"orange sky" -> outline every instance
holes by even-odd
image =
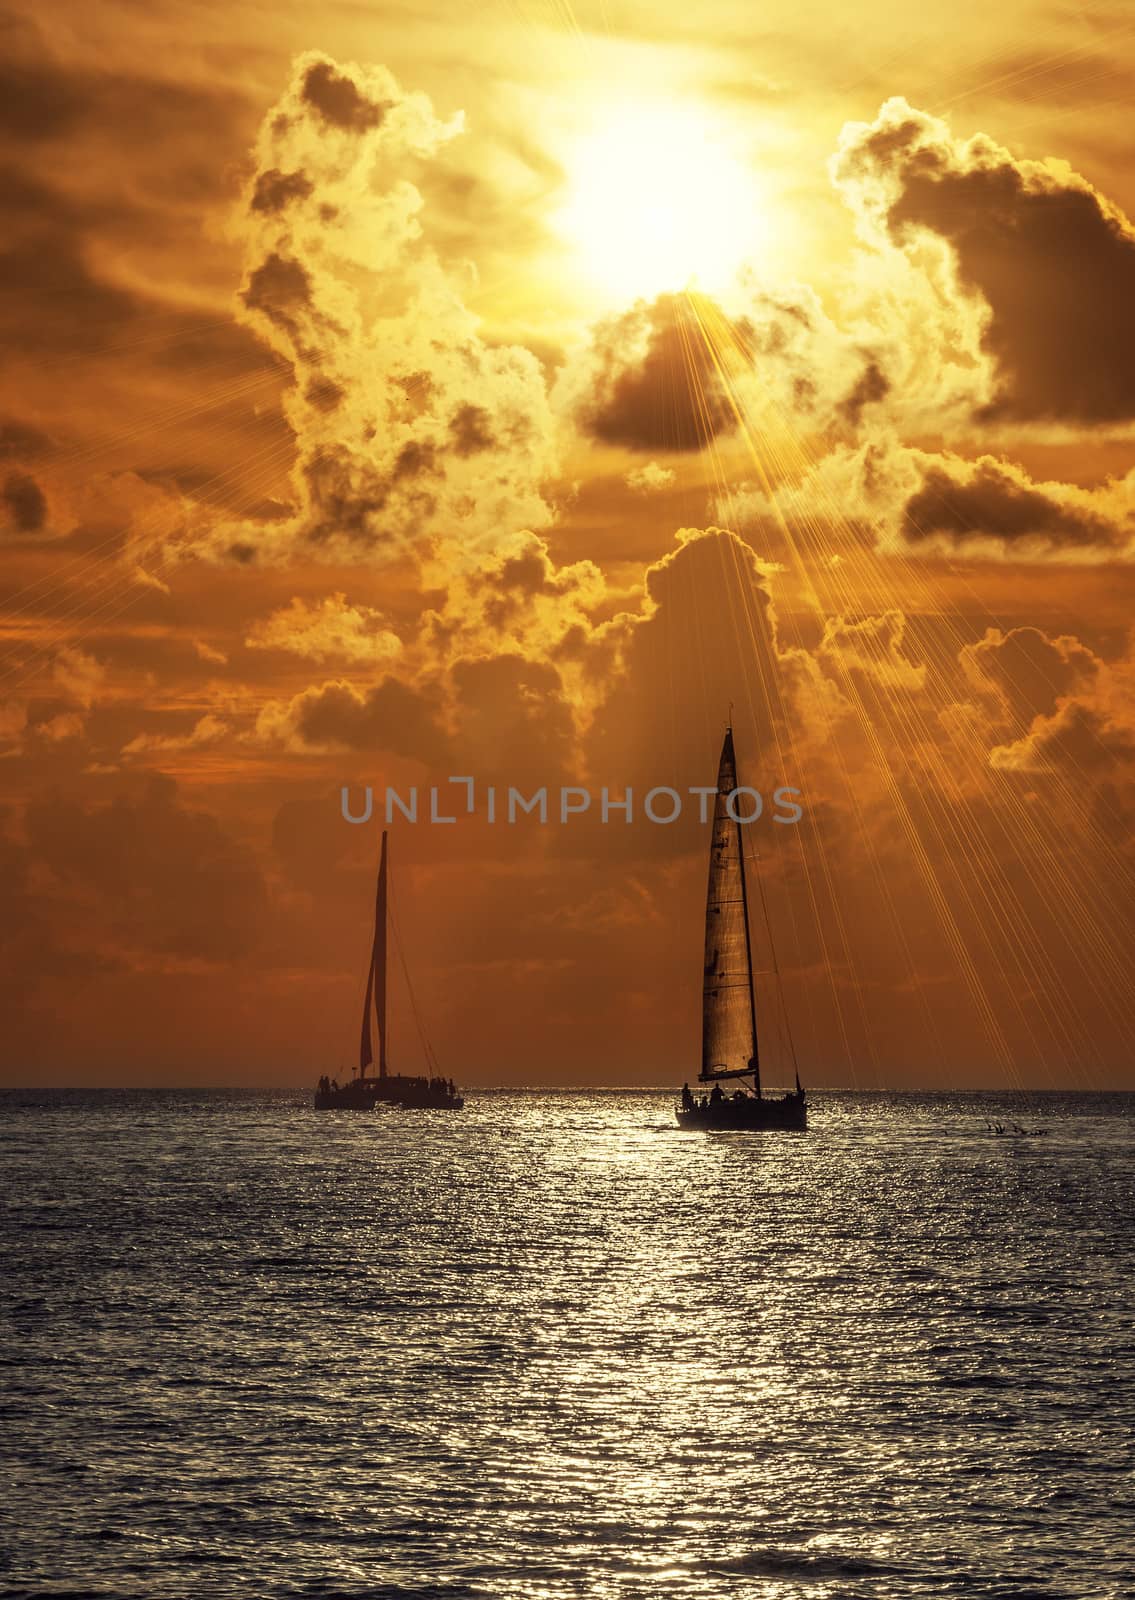
[[[1130,1086],[1135,750],[1132,560],[1135,553],[1135,191],[1123,110],[1135,61],[1135,26],[1122,7],[807,5],[363,5],[213,5],[7,6],[0,14],[4,210],[0,400],[0,767],[4,1080],[23,1083],[304,1083],[349,1068],[357,1034],[378,834],[340,820],[341,784],[427,788],[460,773],[499,787],[678,788],[710,782],[730,704],[746,781],[803,791],[802,824],[752,828],[805,1081],[870,1086]],[[696,1067],[706,833],[692,810],[678,823],[395,824],[394,898],[419,1008],[443,1069],[463,1083],[679,1083]],[[394,1065],[418,1069],[421,1050],[399,970],[392,979]],[[764,972],[757,993],[774,1077],[781,1032]]]

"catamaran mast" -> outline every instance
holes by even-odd
[[[379,1079],[387,1077],[386,972],[387,884],[387,834],[385,830],[382,835],[380,864],[376,890],[375,920],[370,963],[361,1025],[359,1076],[365,1078],[367,1067],[374,1062],[370,1018],[371,1007],[373,1002],[379,1042]]]

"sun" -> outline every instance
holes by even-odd
[[[727,134],[710,113],[693,106],[664,104],[631,106],[613,114],[576,141],[567,158],[570,189],[566,203],[553,219],[558,232],[576,251],[582,271],[607,299],[622,301],[692,288],[711,293],[727,287],[743,263],[759,251],[766,232],[757,177],[739,158]]]

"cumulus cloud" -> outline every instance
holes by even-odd
[[[1051,636],[1036,626],[1023,625],[1005,630],[990,626],[979,640],[962,647],[958,660],[965,680],[990,709],[991,721],[1012,727],[1026,727],[1034,716],[1051,714],[1060,700],[1078,693],[1090,692],[1106,668],[1100,657],[1072,635]]]
[[[1004,633],[995,628],[963,653],[963,667],[974,686],[991,685],[998,699],[1004,737],[990,748],[989,765],[1003,772],[1055,776],[1068,781],[1082,805],[1093,803],[1101,786],[1108,786],[1111,802],[1122,786],[1131,823],[1135,823],[1135,658],[1131,652],[1107,661],[1071,635],[1051,637],[1038,628],[1017,628]]]
[[[361,689],[346,680],[332,680],[311,687],[286,701],[269,701],[258,715],[254,737],[259,741],[297,753],[350,751],[389,752],[432,764],[443,763],[450,743],[438,714],[439,695],[412,687],[388,675],[371,688]]]
[[[831,169],[836,185],[855,212],[867,240],[893,247],[914,262],[927,262],[927,240],[938,240],[948,247],[957,282],[942,276],[942,308],[933,322],[942,327],[943,317],[971,350],[975,333],[993,369],[992,389],[974,388],[975,414],[985,421],[1120,424],[1135,419],[1135,231],[1123,213],[1063,162],[1019,159],[984,134],[957,139],[944,121],[895,98],[886,103],[873,122],[846,125]]]
[[[553,432],[542,370],[530,350],[486,342],[462,298],[463,283],[445,271],[431,245],[421,192],[411,179],[422,163],[434,162],[461,130],[461,116],[440,120],[426,96],[404,91],[386,68],[341,64],[312,52],[297,59],[288,89],[263,122],[240,230],[248,258],[240,314],[291,365],[296,382],[286,404],[298,451],[291,515],[271,524],[227,525],[214,533],[210,548],[250,559],[345,559],[377,564],[444,550],[454,566],[473,565],[502,537],[547,525],[553,515],[540,490],[554,459]]]
[[[811,289],[798,285],[770,288],[750,280],[732,310],[701,294],[664,295],[596,324],[585,347],[573,354],[556,385],[555,401],[587,435],[600,442],[642,452],[691,453],[704,450],[739,427],[761,425],[769,416],[790,427],[854,433],[890,393],[891,381],[860,337],[839,329]],[[631,487],[645,487],[641,477]]]
[[[574,376],[576,415],[582,427],[598,441],[644,451],[690,452],[704,449],[719,435],[735,428],[738,415],[722,365],[741,370],[749,365],[744,342],[750,330],[745,323],[730,323],[725,334],[728,347],[721,362],[706,335],[691,297],[665,294],[650,304],[641,303],[595,328],[582,370]]]

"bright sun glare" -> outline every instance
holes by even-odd
[[[582,267],[594,284],[614,300],[628,300],[693,287],[710,292],[726,287],[742,263],[760,246],[763,230],[756,179],[731,150],[725,137],[695,108],[668,106],[630,108],[606,121],[578,142],[568,160],[571,187],[567,204],[555,219],[558,229],[580,254]]]

